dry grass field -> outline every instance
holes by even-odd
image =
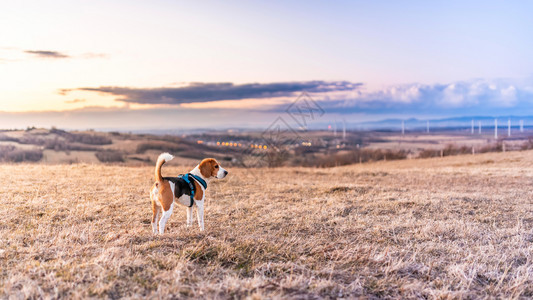
[[[533,151],[525,151],[373,163],[326,169],[288,168],[248,170],[231,168],[227,178],[209,186],[206,207],[206,231],[185,227],[185,209],[176,209],[163,236],[154,236],[151,231],[148,189],[153,181],[153,167],[137,167],[79,164],[65,165],[1,164],[0,239],[0,298],[177,298],[414,298],[532,298],[533,291]],[[168,176],[188,171],[185,167],[170,164],[163,167],[163,174]]]

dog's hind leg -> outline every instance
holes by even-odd
[[[156,201],[152,201],[152,207],[153,213],[151,225],[152,225],[153,233],[156,234],[158,233],[158,223],[161,211],[161,207],[157,205]]]
[[[158,227],[157,225],[160,215],[161,208],[159,204],[158,194],[159,192],[158,187],[158,183],[154,184],[150,192],[150,196],[152,207],[152,213],[153,211],[151,226],[152,224],[152,229],[154,234],[158,234]]]
[[[165,230],[166,223],[170,217],[173,211],[173,208],[174,204],[172,203],[168,211],[163,211],[161,219],[159,222],[159,233],[162,234],[164,233],[164,228]]]
[[[159,235],[164,233],[166,223],[170,217],[173,211],[173,207],[174,205],[173,200],[174,196],[169,183],[165,182],[159,185],[159,193],[157,197],[160,203],[159,203],[162,209],[162,216],[159,222]]]

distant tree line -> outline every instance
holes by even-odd
[[[37,162],[41,160],[43,156],[43,151],[39,149],[19,149],[14,146],[10,145],[0,145],[0,161],[5,162],[23,162],[27,161],[32,162]]]

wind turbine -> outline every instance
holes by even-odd
[[[496,117],[495,119],[495,125],[494,129],[495,133],[495,139],[498,139],[498,121]]]
[[[345,142],[346,138],[346,126],[345,119],[343,119],[343,139]]]

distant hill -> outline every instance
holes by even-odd
[[[508,136],[502,128],[501,134],[496,140],[487,125],[482,134],[469,134],[470,122],[468,118],[433,120],[430,134],[425,133],[425,121],[416,119],[405,120],[406,135],[399,134],[400,128],[392,127],[401,125],[402,119],[391,119],[368,124],[378,129],[370,131],[348,130],[345,134],[326,130],[315,130],[292,132],[289,139],[283,140],[283,133],[279,137],[276,132],[233,130],[174,135],[137,134],[116,132],[68,131],[57,129],[29,128],[25,130],[0,130],[0,162],[35,162],[48,164],[91,163],[110,163],[132,165],[152,165],[161,152],[171,152],[176,158],[170,164],[193,166],[206,156],[215,158],[227,166],[264,167],[294,166],[317,167],[328,167],[372,161],[455,155],[473,153],[506,151],[532,149],[533,143],[528,132],[518,133],[515,126],[513,136]],[[483,122],[489,124],[493,120],[485,118]],[[468,128],[457,125],[467,122]],[[457,129],[448,129],[455,124]]]
[[[518,128],[522,119],[524,123],[524,127],[533,127],[533,116],[510,116],[500,116],[496,117],[488,116],[470,116],[434,119],[424,119],[414,118],[402,119],[398,118],[390,119],[385,119],[377,121],[359,122],[352,120],[346,120],[346,129],[367,130],[393,130],[400,131],[403,120],[406,130],[426,130],[427,122],[429,121],[430,128],[442,130],[462,128],[470,128],[473,119],[475,128],[477,131],[480,121],[482,128],[494,128],[494,120],[498,119],[498,127],[507,128],[507,123],[510,118],[511,122],[511,126],[514,128]],[[338,130],[342,128],[342,122],[337,122]]]
[[[197,163],[199,159],[209,156],[223,159],[223,153],[217,148],[195,143],[177,136],[165,135],[131,134],[115,132],[77,131],[66,131],[58,129],[29,128],[25,130],[8,130],[0,131],[0,161],[9,162],[19,162],[26,161],[46,163],[111,163],[142,164],[153,163],[162,151],[169,151],[177,155],[176,162],[189,165]]]

